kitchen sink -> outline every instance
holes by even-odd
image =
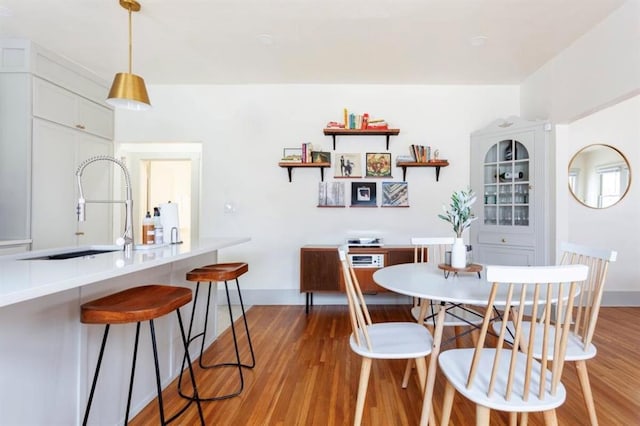
[[[122,249],[85,249],[83,250],[66,252],[49,255],[45,255],[34,257],[30,257],[20,259],[22,260],[62,260],[75,258],[82,257],[91,257],[95,255],[105,253],[117,251]]]

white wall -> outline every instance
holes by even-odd
[[[607,18],[526,79],[521,86],[521,113],[524,118],[533,119],[549,119],[555,123],[567,123],[640,93],[640,0],[629,0]]]
[[[637,281],[638,272],[637,259],[640,253],[640,248],[632,244],[640,229],[635,219],[638,215],[637,198],[639,192],[632,176],[640,165],[638,154],[640,111],[637,107],[637,96],[640,92],[640,0],[629,0],[602,22],[580,38],[572,45],[527,78],[521,85],[521,115],[527,119],[544,118],[560,124],[556,128],[556,190],[557,194],[555,215],[557,220],[556,243],[567,239],[580,243],[619,250],[618,261],[611,267],[604,304],[640,304],[640,285]],[[569,160],[581,148],[592,143],[606,143],[618,147],[630,161],[632,180],[628,195],[620,204],[604,210],[593,210],[577,204],[568,191],[567,173]]]
[[[390,244],[406,244],[413,235],[452,235],[448,225],[437,217],[443,203],[447,203],[452,191],[469,185],[469,134],[496,119],[519,114],[519,88],[515,86],[458,86],[310,85],[231,85],[227,86],[151,86],[149,90],[154,109],[148,112],[116,111],[116,143],[201,141],[203,145],[202,160],[202,185],[200,235],[205,236],[251,236],[252,242],[237,248],[220,251],[220,261],[242,260],[250,263],[250,271],[242,286],[255,303],[282,303],[303,302],[299,294],[299,247],[308,244],[339,244],[349,235],[380,235]],[[430,145],[440,150],[440,157],[449,160],[451,165],[441,171],[440,182],[436,182],[434,169],[408,169],[410,208],[317,208],[317,191],[320,174],[317,169],[293,169],[293,183],[288,182],[286,170],[277,166],[284,147],[297,147],[303,142],[312,142],[316,149],[331,151],[331,138],[323,135],[322,130],[328,121],[341,119],[344,106],[352,111],[386,119],[392,127],[400,128],[400,135],[391,138],[390,147],[394,163],[396,154],[406,155],[410,144]],[[384,137],[338,137],[335,153],[385,151]],[[236,213],[224,213],[225,203],[233,203]],[[393,167],[393,180],[402,180],[401,170]],[[326,169],[325,180],[332,180],[333,171]],[[250,292],[254,289],[283,291]]]
[[[619,252],[617,261],[610,268],[607,290],[623,293],[608,295],[610,303],[625,304],[634,302],[623,292],[630,291],[640,292],[640,284],[637,279],[640,274],[640,247],[636,241],[640,233],[640,223],[637,219],[640,215],[640,193],[638,189],[638,177],[640,162],[640,95],[571,123],[568,127],[568,151],[571,156],[588,144],[602,143],[614,146],[624,154],[630,163],[631,185],[627,194],[619,203],[606,209],[592,209],[579,204],[568,192],[568,186],[564,175],[564,196],[568,198],[568,213],[569,221],[567,225],[569,240],[585,244],[615,249]]]

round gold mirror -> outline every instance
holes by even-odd
[[[569,189],[576,200],[587,207],[598,209],[610,207],[619,202],[626,194],[630,186],[631,178],[629,163],[625,156],[615,147],[604,144],[594,144],[585,147],[574,155],[569,164],[568,177]]]

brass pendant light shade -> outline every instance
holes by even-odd
[[[132,64],[132,36],[131,13],[139,11],[141,7],[137,1],[133,0],[119,0],[120,5],[124,8],[128,10],[129,16],[129,73],[117,73],[114,79],[106,102],[116,108],[122,108],[139,111],[151,109],[151,107],[145,84],[143,78],[131,72]]]
[[[151,107],[145,84],[143,78],[137,75],[128,73],[116,73],[108,96],[107,103],[117,108],[123,108],[133,110],[147,110]]]

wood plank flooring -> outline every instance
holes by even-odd
[[[241,395],[227,400],[203,403],[206,425],[348,425],[353,423],[360,364],[360,358],[350,350],[347,339],[351,332],[347,306],[314,306],[307,316],[302,306],[254,306],[247,313],[258,366],[253,370],[244,370],[245,386]],[[600,425],[640,425],[640,308],[602,308],[595,339],[599,354],[588,365]],[[363,425],[418,425],[422,401],[415,373],[407,389],[400,388],[405,361],[374,361],[363,419]],[[568,364],[562,377],[568,393],[567,402],[557,410],[560,425],[588,425],[574,365]],[[237,370],[231,368],[196,370],[200,393],[204,395],[232,390],[238,385]],[[209,363],[234,360],[231,332],[227,330],[205,353],[204,358]],[[411,321],[407,306],[373,306],[369,307],[374,321]],[[475,406],[456,394],[450,425],[469,425],[475,422]],[[153,401],[131,421],[132,425],[159,424],[157,402]],[[176,395],[174,382],[162,394],[170,414],[185,401]],[[433,409],[439,419],[444,385],[442,374],[437,375]],[[197,412],[194,405],[173,424],[198,425]],[[509,422],[505,413],[491,412],[491,425],[505,425]],[[529,425],[543,425],[542,414],[535,413],[529,416]],[[242,344],[242,356],[245,361],[249,355],[247,345]],[[451,330],[446,329],[445,336],[451,336]],[[238,335],[243,343],[244,333]]]

